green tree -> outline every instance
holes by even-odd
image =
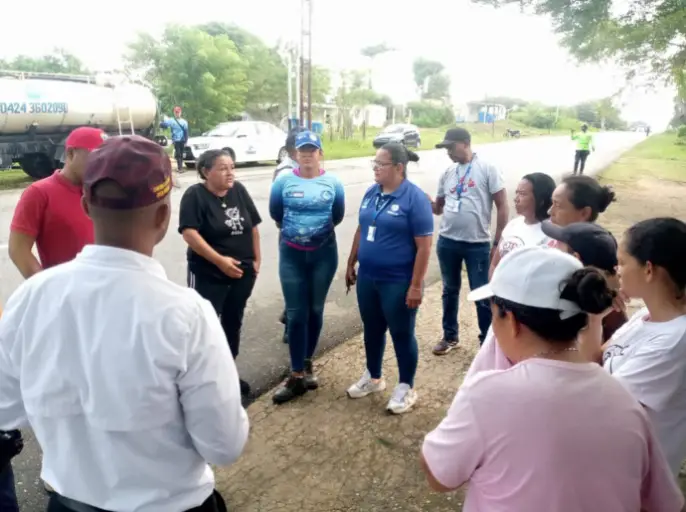
[[[413,64],[413,71],[415,82],[418,88],[423,88],[426,79],[434,76],[440,73],[444,70],[444,65],[439,62],[420,57],[415,60]]]
[[[354,131],[353,123],[355,118],[360,112],[363,107],[371,103],[378,96],[367,87],[366,72],[354,70],[352,71],[345,71],[341,73],[341,78],[340,85],[336,93],[334,100],[337,107],[337,122],[336,131],[339,136],[345,139],[352,138]]]
[[[247,78],[247,65],[234,44],[226,35],[213,36],[200,29],[171,25],[166,28],[160,41],[147,34],[141,34],[135,42],[131,44],[126,58],[129,69],[141,73],[154,87],[164,111],[169,112],[174,105],[181,105],[192,132],[201,132],[244,111],[250,83]]]
[[[369,89],[373,89],[372,78],[372,70],[375,60],[378,56],[395,50],[385,43],[378,44],[366,47],[361,50],[361,54],[366,57],[370,59],[370,67],[368,80],[369,86],[368,84]]]
[[[676,83],[682,97],[686,97],[686,79],[683,74],[686,69],[686,8],[683,0],[646,0],[614,3],[610,0],[473,0],[474,2],[499,7],[512,4],[552,18],[556,32],[562,36],[562,44],[580,61],[601,61],[608,58],[615,58],[622,64],[631,67],[630,77],[647,74],[649,78],[662,78]]]
[[[258,37],[236,25],[217,22],[212,22],[198,27],[202,30],[215,37],[223,35],[229,38],[235,45],[239,53],[247,65],[246,74],[250,86],[246,97],[246,110],[252,113],[260,112],[277,106],[279,111],[285,109],[287,101],[287,68],[276,48],[270,48]]]
[[[430,77],[429,80],[427,89],[423,96],[424,99],[431,99],[444,101],[445,103],[449,102],[450,96],[450,88],[451,82],[449,77],[445,73],[441,72]]]
[[[0,60],[0,69],[31,72],[54,73],[79,74],[89,74],[82,62],[72,54],[63,49],[58,48],[51,54],[38,57],[30,57],[23,55],[18,55],[12,60],[8,61]]]

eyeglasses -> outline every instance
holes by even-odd
[[[395,165],[391,162],[380,162],[375,160],[371,160],[373,161],[370,161],[372,168],[379,168],[387,166],[390,166]]]

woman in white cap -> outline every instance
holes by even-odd
[[[612,306],[614,295],[600,271],[582,266],[578,259],[562,252],[534,246],[515,250],[502,259],[489,284],[470,293],[470,300],[490,299],[495,333],[500,347],[515,365],[507,370],[480,373],[462,384],[443,422],[424,439],[421,461],[432,489],[446,493],[469,482],[463,512],[506,510],[527,511],[621,512],[638,511],[679,512],[685,502],[651,429],[649,417],[637,401],[599,366],[586,360],[576,347],[576,338],[588,322],[588,313],[597,314]]]

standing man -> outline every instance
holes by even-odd
[[[577,147],[575,154],[574,167],[573,174],[583,174],[584,172],[586,161],[591,151],[595,151],[595,148],[592,134],[588,132],[588,125],[584,124],[581,127],[581,133],[576,135],[573,129],[571,132],[571,136],[572,140],[576,141]]]
[[[160,127],[164,129],[170,128],[172,140],[174,147],[174,157],[177,163],[177,170],[180,174],[184,170],[183,161],[184,150],[189,137],[189,127],[187,121],[181,117],[182,115],[182,110],[180,106],[177,106],[173,108],[174,117],[169,119],[166,115],[164,120],[160,123]]]
[[[287,136],[285,143],[285,148],[288,155],[277,167],[274,172],[273,178],[273,182],[281,175],[288,173],[299,167],[296,157],[295,141],[297,133],[298,133],[304,130],[298,127],[291,130]],[[284,305],[284,309],[279,320],[284,326],[284,333],[282,339],[283,343],[288,343],[288,337],[286,309]],[[279,241],[281,235],[279,231]]]
[[[171,217],[171,162],[162,147],[144,138],[134,135],[111,138],[89,158],[84,178],[84,208],[94,223],[95,243],[86,247],[73,261],[46,271],[23,283],[7,301],[0,328],[0,429],[15,429],[30,425],[43,452],[42,477],[54,490],[47,509],[51,512],[116,511],[218,512],[226,510],[220,495],[214,489],[214,475],[208,463],[225,466],[234,462],[241,453],[248,437],[248,419],[241,402],[237,371],[220,322],[210,303],[192,290],[169,281],[161,264],[152,258],[153,249],[165,238]]]
[[[432,349],[435,355],[446,354],[458,345],[458,308],[461,285],[463,261],[466,266],[470,289],[474,290],[488,283],[489,267],[493,252],[498,246],[502,232],[509,219],[509,211],[503,178],[496,168],[480,158],[472,151],[470,133],[462,127],[447,130],[444,142],[437,144],[436,148],[445,148],[454,164],[449,167],[440,178],[435,203],[432,199],[432,207],[435,215],[442,215],[437,246],[437,251],[443,284],[443,339]],[[482,343],[491,323],[491,311],[489,301],[476,301],[480,343]],[[496,231],[491,246],[490,226],[494,202],[497,209]]]
[[[52,176],[33,183],[24,191],[15,209],[11,225],[8,248],[10,258],[26,280],[41,270],[72,260],[85,245],[93,243],[93,227],[91,219],[84,213],[81,201],[82,195],[82,181],[88,154],[101,145],[107,136],[102,130],[90,127],[80,127],[71,132],[65,143],[65,164],[63,169],[55,171]],[[35,243],[39,259],[31,252]]]

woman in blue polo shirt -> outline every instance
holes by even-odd
[[[346,283],[349,288],[356,283],[358,304],[363,324],[367,369],[359,381],[347,390],[349,398],[360,398],[385,389],[386,385],[382,377],[382,365],[385,346],[385,331],[389,329],[394,346],[399,369],[399,381],[387,406],[389,412],[399,414],[409,411],[418,399],[413,388],[418,359],[418,351],[415,328],[417,310],[422,300],[423,284],[429,261],[434,223],[430,201],[422,190],[407,179],[407,165],[409,161],[418,161],[419,157],[399,143],[389,143],[379,149],[373,162],[376,183],[366,192],[359,210],[359,225],[355,234],[346,272]],[[358,261],[360,266],[356,274],[355,267]]]

